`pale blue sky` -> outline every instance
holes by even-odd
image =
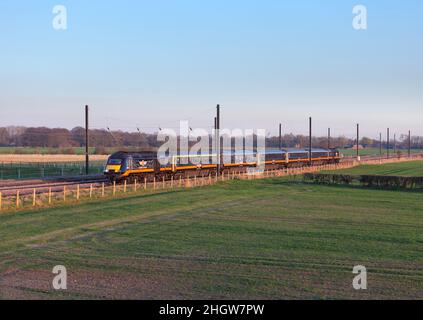
[[[316,134],[325,134],[327,126],[331,126],[334,134],[354,135],[356,122],[360,122],[364,134],[376,137],[379,131],[385,132],[387,125],[399,133],[410,129],[422,135],[423,103],[423,2],[419,0],[371,0],[361,1],[339,0],[253,0],[174,0],[152,1],[12,0],[0,0],[0,87],[0,125],[53,126],[72,127],[83,124],[83,105],[91,105],[93,127],[135,131],[137,126],[150,133],[159,127],[175,127],[179,120],[189,119],[191,127],[208,127],[212,125],[214,107],[218,103],[222,104],[223,127],[265,128],[276,134],[278,121],[284,123],[284,131],[302,133],[307,132],[307,116],[314,116]],[[362,3],[368,7],[368,31],[357,31],[352,28],[352,7]],[[58,4],[66,5],[68,12],[68,31],[57,31],[52,28],[52,7]]]

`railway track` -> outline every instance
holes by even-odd
[[[101,175],[94,176],[61,178],[57,178],[38,180],[10,180],[0,181],[0,193],[5,196],[15,195],[18,190],[21,195],[31,194],[35,191],[38,194],[49,192],[55,193],[64,191],[65,186],[69,190],[76,189],[78,185],[82,189],[93,187],[99,187],[104,184],[109,185],[110,183],[108,179]],[[364,164],[368,161],[376,161],[382,158],[378,156],[362,156],[361,160]],[[356,157],[345,157],[340,161],[343,163],[356,161]],[[411,160],[423,159],[423,154],[413,154],[410,159]]]
[[[92,186],[96,187],[109,182],[108,180],[101,176],[94,178],[80,178],[61,179],[59,180],[57,179],[49,181],[47,180],[34,180],[12,181],[4,181],[0,183],[0,191],[4,196],[16,194],[17,191],[19,191],[21,195],[29,194],[35,191],[39,194],[44,193],[49,191],[54,192],[62,192],[64,187],[75,188],[79,185],[82,188],[86,188]]]

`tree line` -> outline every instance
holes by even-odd
[[[31,127],[4,127],[0,129],[0,146],[29,147],[52,148],[68,148],[81,147],[85,146],[85,129],[81,127],[76,127],[70,130],[63,128]],[[156,135],[143,133],[134,133],[119,131],[110,131],[103,129],[93,129],[89,131],[89,145],[98,148],[123,147],[135,147],[140,148],[159,147],[157,140]]]
[[[19,147],[61,148],[85,147],[85,129],[81,127],[76,127],[70,130],[63,128],[31,127],[14,127],[0,127],[0,146]],[[155,149],[161,145],[157,140],[157,134],[151,134],[140,132],[110,131],[103,129],[93,129],[89,131],[89,145],[98,149],[111,148]],[[282,146],[285,148],[304,148],[308,146],[309,141],[309,137],[304,135],[295,135],[291,133],[283,135],[282,140]],[[356,143],[355,139],[351,139],[346,137],[331,137],[331,148],[353,147]],[[315,147],[327,148],[328,144],[327,137],[312,137],[312,145]],[[379,147],[380,141],[364,137],[358,142],[365,147]],[[278,148],[279,144],[279,136],[270,136],[266,138],[266,147],[271,148]],[[396,145],[398,149],[408,149],[408,136],[400,136]],[[412,149],[423,148],[423,137],[412,136]],[[386,148],[386,140],[382,145]]]

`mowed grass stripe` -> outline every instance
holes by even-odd
[[[133,196],[117,199],[93,202],[86,204],[67,206],[51,209],[41,209],[29,214],[25,212],[0,216],[1,225],[0,230],[3,241],[0,246],[8,246],[18,243],[44,242],[53,240],[62,234],[63,240],[93,231],[107,230],[114,226],[125,225],[129,223],[147,221],[151,218],[161,218],[167,220],[177,218],[171,214],[187,214],[191,211],[196,212],[202,208],[201,201],[184,201],[180,199],[180,191],[142,196]],[[208,204],[217,206],[223,202],[215,198],[215,202],[208,202]],[[139,204],[139,208],[134,208]],[[228,202],[227,206],[232,205]]]
[[[423,176],[423,161],[410,161],[397,163],[393,163],[380,165],[362,165],[352,168],[334,171],[330,171],[330,173],[348,174],[355,175],[374,175],[397,176]]]

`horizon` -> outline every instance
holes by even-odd
[[[77,126],[72,128],[56,127],[45,127],[47,126],[37,127],[16,126],[10,125],[12,126],[0,127],[0,129],[5,129],[13,136],[18,136],[23,134],[28,129],[67,130],[71,135],[73,130],[78,129],[85,130],[84,126]],[[90,132],[99,131],[108,132],[112,134],[114,133],[133,134],[141,134],[153,136],[157,136],[164,133],[169,134],[169,129],[167,128],[163,129],[163,131],[156,131],[152,133],[142,131],[127,131],[119,129],[113,130],[109,130],[105,128],[89,128]],[[204,135],[196,134],[203,128],[193,128],[187,135],[180,132],[188,132],[186,128],[180,127],[179,130],[171,130],[175,131],[177,137],[199,137]],[[398,133],[390,131],[390,141],[394,142],[394,138],[399,143],[406,142],[408,138],[408,133]],[[247,134],[248,131],[237,128],[232,129],[226,128],[222,128],[221,131],[231,130],[231,137],[234,138],[239,136],[242,137],[250,136],[252,134]],[[333,135],[332,132],[330,138],[334,140],[339,139],[344,139],[348,140],[347,144],[357,140],[357,136]],[[309,133],[304,133],[282,132],[282,139],[289,137],[309,137]],[[368,139],[372,140],[374,143],[380,141],[379,136],[376,138],[360,134],[360,141]],[[265,139],[274,139],[279,137],[279,134],[274,135],[267,131],[265,131]],[[317,135],[312,132],[312,138],[317,139],[327,139],[328,133],[325,135]],[[386,131],[384,135],[382,132],[382,142],[386,143],[387,140]],[[411,133],[411,138],[419,139],[423,137],[423,136],[415,135]],[[207,134],[212,137],[215,135],[212,131],[207,131]],[[31,132],[31,135],[38,133]],[[253,135],[257,134],[255,131]]]

